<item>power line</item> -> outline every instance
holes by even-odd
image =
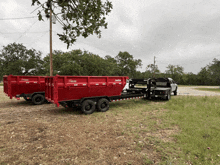
[[[0,32],[2,34],[7,34],[5,35],[10,34],[15,34],[26,33],[24,32],[12,32],[4,33]],[[44,33],[48,31],[40,31],[38,32],[25,32],[28,33]]]
[[[36,41],[32,42],[29,46],[30,46],[39,41],[41,37],[42,37],[48,33],[48,31],[45,31]]]
[[[59,23],[63,26],[66,26],[64,22],[63,24],[63,22],[58,16],[54,14],[54,15]]]
[[[39,6],[30,13],[31,14],[39,8],[43,6],[43,4],[47,3],[45,2]],[[42,10],[41,9],[41,11],[42,11]]]
[[[17,42],[29,29],[37,22],[39,21],[37,19],[25,32],[21,34],[21,36],[14,42]]]
[[[22,19],[26,19],[35,18],[39,16],[30,16],[32,17],[27,17],[13,18],[0,18],[0,20],[13,20]]]

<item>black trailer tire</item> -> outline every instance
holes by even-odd
[[[26,96],[22,97],[27,101],[32,101],[32,99],[27,99],[27,97]]]
[[[95,110],[95,105],[94,101],[90,100],[87,100],[83,101],[81,108],[81,111],[86,114],[92,114]]]
[[[169,90],[168,93],[166,97],[166,99],[167,101],[171,99],[171,92]]]
[[[105,112],[109,110],[109,101],[107,99],[103,98],[99,100],[97,104],[97,108],[99,112]]]
[[[72,103],[71,102],[67,102],[68,109],[69,108],[73,108]]]
[[[45,97],[44,96],[40,94],[37,94],[33,96],[32,99],[33,104],[38,105],[40,105],[44,103],[45,99]]]
[[[175,91],[174,90],[174,95],[177,95],[177,87]]]

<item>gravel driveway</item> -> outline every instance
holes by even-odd
[[[205,91],[197,90],[195,89],[197,88],[220,88],[216,86],[217,87],[178,87],[178,95],[184,95],[199,96],[215,96],[220,95],[220,93],[216,92]]]

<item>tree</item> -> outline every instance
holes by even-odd
[[[62,75],[81,75],[83,71],[83,69],[80,65],[80,56],[82,55],[82,51],[78,49],[79,50],[73,50],[69,52],[63,52],[58,50],[54,50],[53,53],[53,65],[54,71],[53,75],[59,74]],[[49,65],[50,61],[49,54],[44,58],[44,67],[46,71],[46,74],[49,75]]]
[[[184,72],[184,68],[178,65],[173,65],[169,64],[166,71],[165,71],[168,77],[170,77],[174,79],[174,81],[177,81],[178,83],[182,83],[182,75],[184,74],[183,70]]]
[[[136,72],[133,78],[140,79],[141,79],[145,78],[143,74],[144,73],[139,72],[141,71],[136,71]]]
[[[106,30],[107,28],[106,16],[110,13],[112,8],[113,8],[112,3],[107,0],[104,3],[100,0],[47,0],[43,3],[40,2],[40,0],[32,0],[32,5],[33,5],[37,4],[45,13],[47,18],[51,17],[50,16],[49,13],[51,9],[53,13],[54,16],[62,23],[63,29],[63,34],[58,34],[59,38],[65,43],[67,44],[67,48],[76,41],[76,38],[80,36],[80,35],[86,38],[87,37],[91,34],[96,33],[100,39],[101,35],[101,29],[99,28],[104,27]],[[38,18],[41,22],[43,19],[41,11],[40,9],[38,13]],[[57,16],[61,14],[61,19]]]
[[[133,77],[135,76],[136,70],[137,68],[142,66],[142,61],[139,59],[134,59],[132,55],[131,55],[127,52],[122,52],[120,51],[118,55],[115,58],[117,62],[119,70],[118,71],[118,75],[121,76],[126,76]]]
[[[105,59],[105,75],[112,76],[118,76],[119,70],[118,66],[117,65],[117,60],[110,56],[111,55],[106,55],[104,59]]]
[[[1,72],[0,73],[1,74],[0,76],[12,74],[15,75],[39,75],[43,73],[43,71],[42,66],[43,62],[41,59],[41,52],[34,49],[28,49],[24,46],[21,44],[14,43],[10,44],[6,45],[8,46],[3,46],[3,48],[0,53],[0,68]]]
[[[147,65],[145,73],[145,76],[150,77],[158,77],[158,74],[160,74],[160,72],[157,65],[154,66],[154,64],[151,64]]]
[[[210,76],[208,71],[208,67],[206,66],[207,67],[202,67],[199,73],[197,74],[198,78],[198,84],[196,85],[209,85],[210,83]]]
[[[83,69],[83,73],[90,76],[102,76],[106,75],[106,67],[107,67],[104,59],[99,56],[92,53],[90,53],[86,51],[84,51],[83,55],[81,57],[80,65]]]
[[[208,71],[210,76],[210,80],[212,84],[210,85],[219,85],[220,83],[220,61],[218,59],[214,58],[213,60],[213,64],[210,64],[208,67]]]
[[[117,64],[115,59],[109,56],[108,56],[104,59],[99,56],[92,53],[86,51],[82,51],[79,49],[75,50],[73,50],[68,52],[56,51],[56,49],[53,53],[54,73],[54,75],[58,74],[63,75],[74,75],[93,76],[114,76],[117,69]],[[47,55],[44,59],[44,67],[46,71],[47,75],[49,75],[49,55]]]
[[[186,74],[185,75],[185,82],[183,82],[187,85],[199,85],[198,78],[199,77],[195,74],[191,72],[190,72]]]
[[[198,81],[199,85],[219,85],[220,83],[220,61],[218,59],[214,58],[213,61],[213,63],[201,68],[200,73],[199,71],[197,78],[198,76]]]

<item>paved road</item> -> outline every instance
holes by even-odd
[[[178,95],[184,95],[199,96],[215,96],[219,95],[220,97],[220,92],[216,92],[204,91],[194,89],[196,88],[200,88],[198,87],[178,87]],[[220,88],[218,87],[204,87],[207,88]]]

